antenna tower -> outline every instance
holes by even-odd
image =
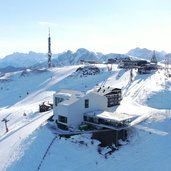
[[[50,33],[50,29],[49,27],[49,31],[48,44],[48,68],[52,67],[52,63],[51,60],[52,56],[51,49],[51,40]]]
[[[169,75],[169,57],[167,53],[165,56],[165,74],[167,78]]]

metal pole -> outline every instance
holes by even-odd
[[[5,125],[6,131],[7,133],[9,131],[7,125],[7,121],[5,121]]]
[[[115,144],[117,148],[118,144],[118,131],[116,129],[116,144]]]
[[[7,133],[9,130],[7,124],[7,122],[10,121],[5,118],[1,121],[4,122],[6,131]]]
[[[121,130],[123,131],[123,140],[126,140],[126,130],[125,129]]]

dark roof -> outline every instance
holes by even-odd
[[[119,88],[114,88],[109,86],[107,87],[100,87],[96,90],[93,92],[95,93],[103,96],[113,93],[121,91],[121,89]]]

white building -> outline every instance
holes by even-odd
[[[108,88],[103,87],[89,92],[85,94],[85,93],[79,91],[69,90],[61,90],[58,92],[54,94],[53,105],[54,118],[59,128],[63,129],[74,128],[78,128],[80,124],[84,122],[84,114],[89,112],[100,111],[107,111],[112,107],[116,105],[119,105],[122,98],[121,91],[121,90],[122,89],[106,87]]]

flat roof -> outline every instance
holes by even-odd
[[[111,112],[105,111],[94,111],[96,112],[93,112],[85,113],[90,116],[95,116],[99,118],[101,118],[106,120],[110,120],[114,121],[119,122],[125,121],[131,119],[138,117],[137,116],[124,113]]]
[[[76,95],[76,94],[80,95],[84,95],[84,93],[80,91],[67,89],[62,89],[55,93],[56,95],[59,94],[66,94],[71,96],[72,95]]]
[[[77,101],[82,97],[86,95],[83,93],[84,92],[73,90],[63,89],[55,93],[55,97],[60,97],[62,98],[63,96],[64,100],[65,101],[63,101],[59,104],[65,105],[69,105]]]

